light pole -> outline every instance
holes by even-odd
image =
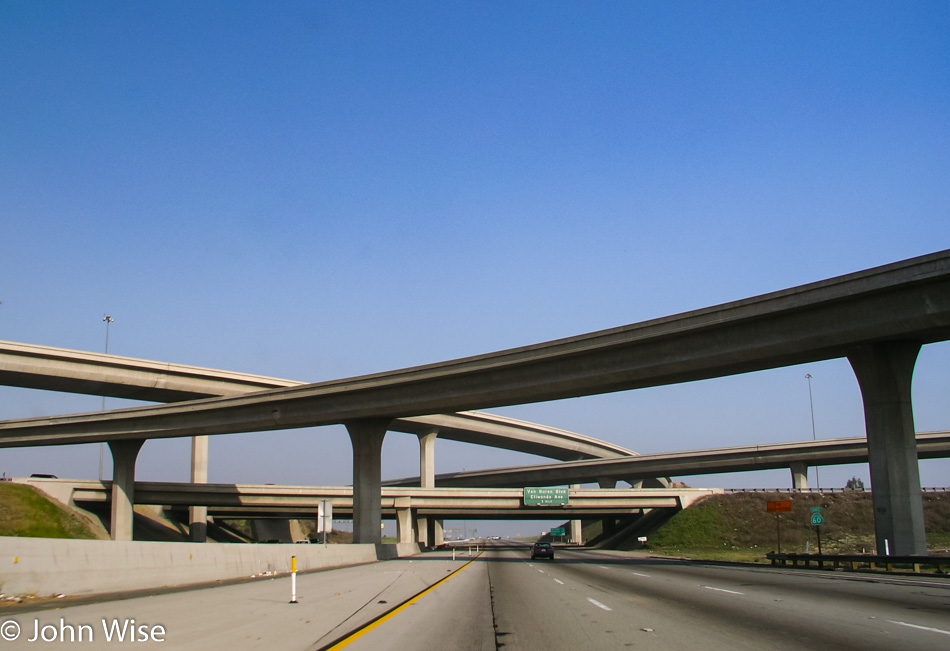
[[[813,434],[813,441],[816,441],[816,433],[815,426],[813,402],[811,382],[812,376],[811,374],[806,374],[806,378],[808,382],[811,417],[811,422]],[[816,478],[816,487],[820,492],[820,478],[818,465],[815,466]]]
[[[114,319],[109,315],[104,315],[103,320],[106,324],[105,353],[108,356],[109,332],[109,328]],[[104,443],[100,441],[99,462],[99,481],[101,482],[103,478]],[[105,411],[106,396],[102,396],[102,400],[101,411]]]

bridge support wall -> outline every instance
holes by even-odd
[[[879,554],[885,553],[885,540],[890,554],[901,555],[927,554],[911,393],[912,375],[921,344],[914,342],[886,342],[862,347],[848,356],[860,385],[864,406],[868,444],[869,466],[874,509],[877,550]]]

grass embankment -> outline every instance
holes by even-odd
[[[856,492],[818,494],[758,493],[749,492],[712,496],[679,513],[651,537],[646,548],[655,553],[696,559],[757,562],[768,562],[764,554],[777,550],[778,531],[775,514],[766,513],[766,502],[776,500],[791,500],[793,511],[779,516],[781,551],[788,553],[802,553],[806,551],[817,552],[816,528],[810,525],[811,507],[821,507],[825,523],[821,528],[821,545],[823,553],[875,553],[873,509],[870,493]],[[927,493],[922,496],[929,551],[944,551],[950,548],[950,493]]]
[[[8,483],[0,484],[0,536],[88,539],[96,539],[95,535],[81,519],[47,498],[30,486]]]

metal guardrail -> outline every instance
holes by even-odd
[[[723,489],[725,493],[763,492],[770,493],[798,493],[813,494],[836,493],[849,493],[853,492],[866,493],[872,493],[870,489],[829,488],[808,488],[804,489],[782,488],[727,488]],[[950,487],[922,487],[921,491],[925,493],[939,493],[950,492]]]
[[[866,568],[872,570],[892,572],[895,568],[900,570],[909,569],[916,573],[920,573],[923,567],[934,567],[938,573],[946,574],[950,569],[950,557],[924,556],[902,556],[854,555],[804,554],[791,553],[787,554],[769,553],[765,556],[771,561],[772,566],[778,566],[787,567],[789,563],[794,567],[809,567],[815,564],[819,570],[829,566],[835,569],[857,570]]]

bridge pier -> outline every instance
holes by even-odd
[[[614,518],[606,518],[602,520],[602,531],[606,534],[612,534],[616,532],[617,528],[617,520]],[[616,488],[617,479],[606,477],[608,478],[598,478],[597,482],[600,489],[612,489]]]
[[[397,539],[399,543],[413,543],[416,536],[416,530],[414,526],[413,510],[411,507],[411,498],[405,497],[396,499],[394,504],[396,512],[397,530]]]
[[[570,520],[570,541],[574,544],[579,545],[583,545],[583,530],[582,521],[577,519]],[[581,485],[579,484],[571,484],[568,489],[571,491],[580,489]]]
[[[442,521],[429,517],[416,517],[415,521],[418,544],[425,547],[436,547],[443,543],[442,534]]]
[[[206,484],[208,479],[209,441],[209,436],[193,436],[192,444],[191,484]],[[206,542],[207,536],[207,506],[190,506],[189,511],[189,521],[190,541],[195,542]]]
[[[927,554],[913,413],[911,387],[915,363],[921,346],[916,342],[884,342],[860,347],[848,356],[861,389],[865,413],[871,487],[874,510],[877,550],[879,554],[885,553],[885,540],[891,555]]]
[[[353,450],[353,542],[359,544],[379,544],[381,540],[381,450],[384,437],[391,419],[367,419],[346,423]]]
[[[416,542],[422,547],[428,547],[431,539],[429,531],[429,518],[423,517],[417,517],[415,521],[415,525],[418,536]]]
[[[792,486],[793,490],[808,490],[807,473],[807,464],[804,462],[794,462],[790,464],[790,468],[792,479]]]
[[[570,521],[570,543],[577,545],[584,545],[583,536],[583,528],[582,521],[578,519],[574,519]]]
[[[435,488],[435,443],[438,433],[437,429],[427,433],[417,435],[420,447],[420,487],[425,488]]]
[[[420,488],[435,488],[435,442],[439,431],[435,429],[429,432],[417,435],[420,448]],[[440,543],[435,543],[435,521],[428,518],[417,518],[416,529],[418,533],[417,542],[423,546],[435,546]]]
[[[131,541],[133,536],[134,476],[137,457],[144,443],[144,439],[110,441],[109,445],[113,460],[113,475],[111,497],[110,537],[116,541]]]

